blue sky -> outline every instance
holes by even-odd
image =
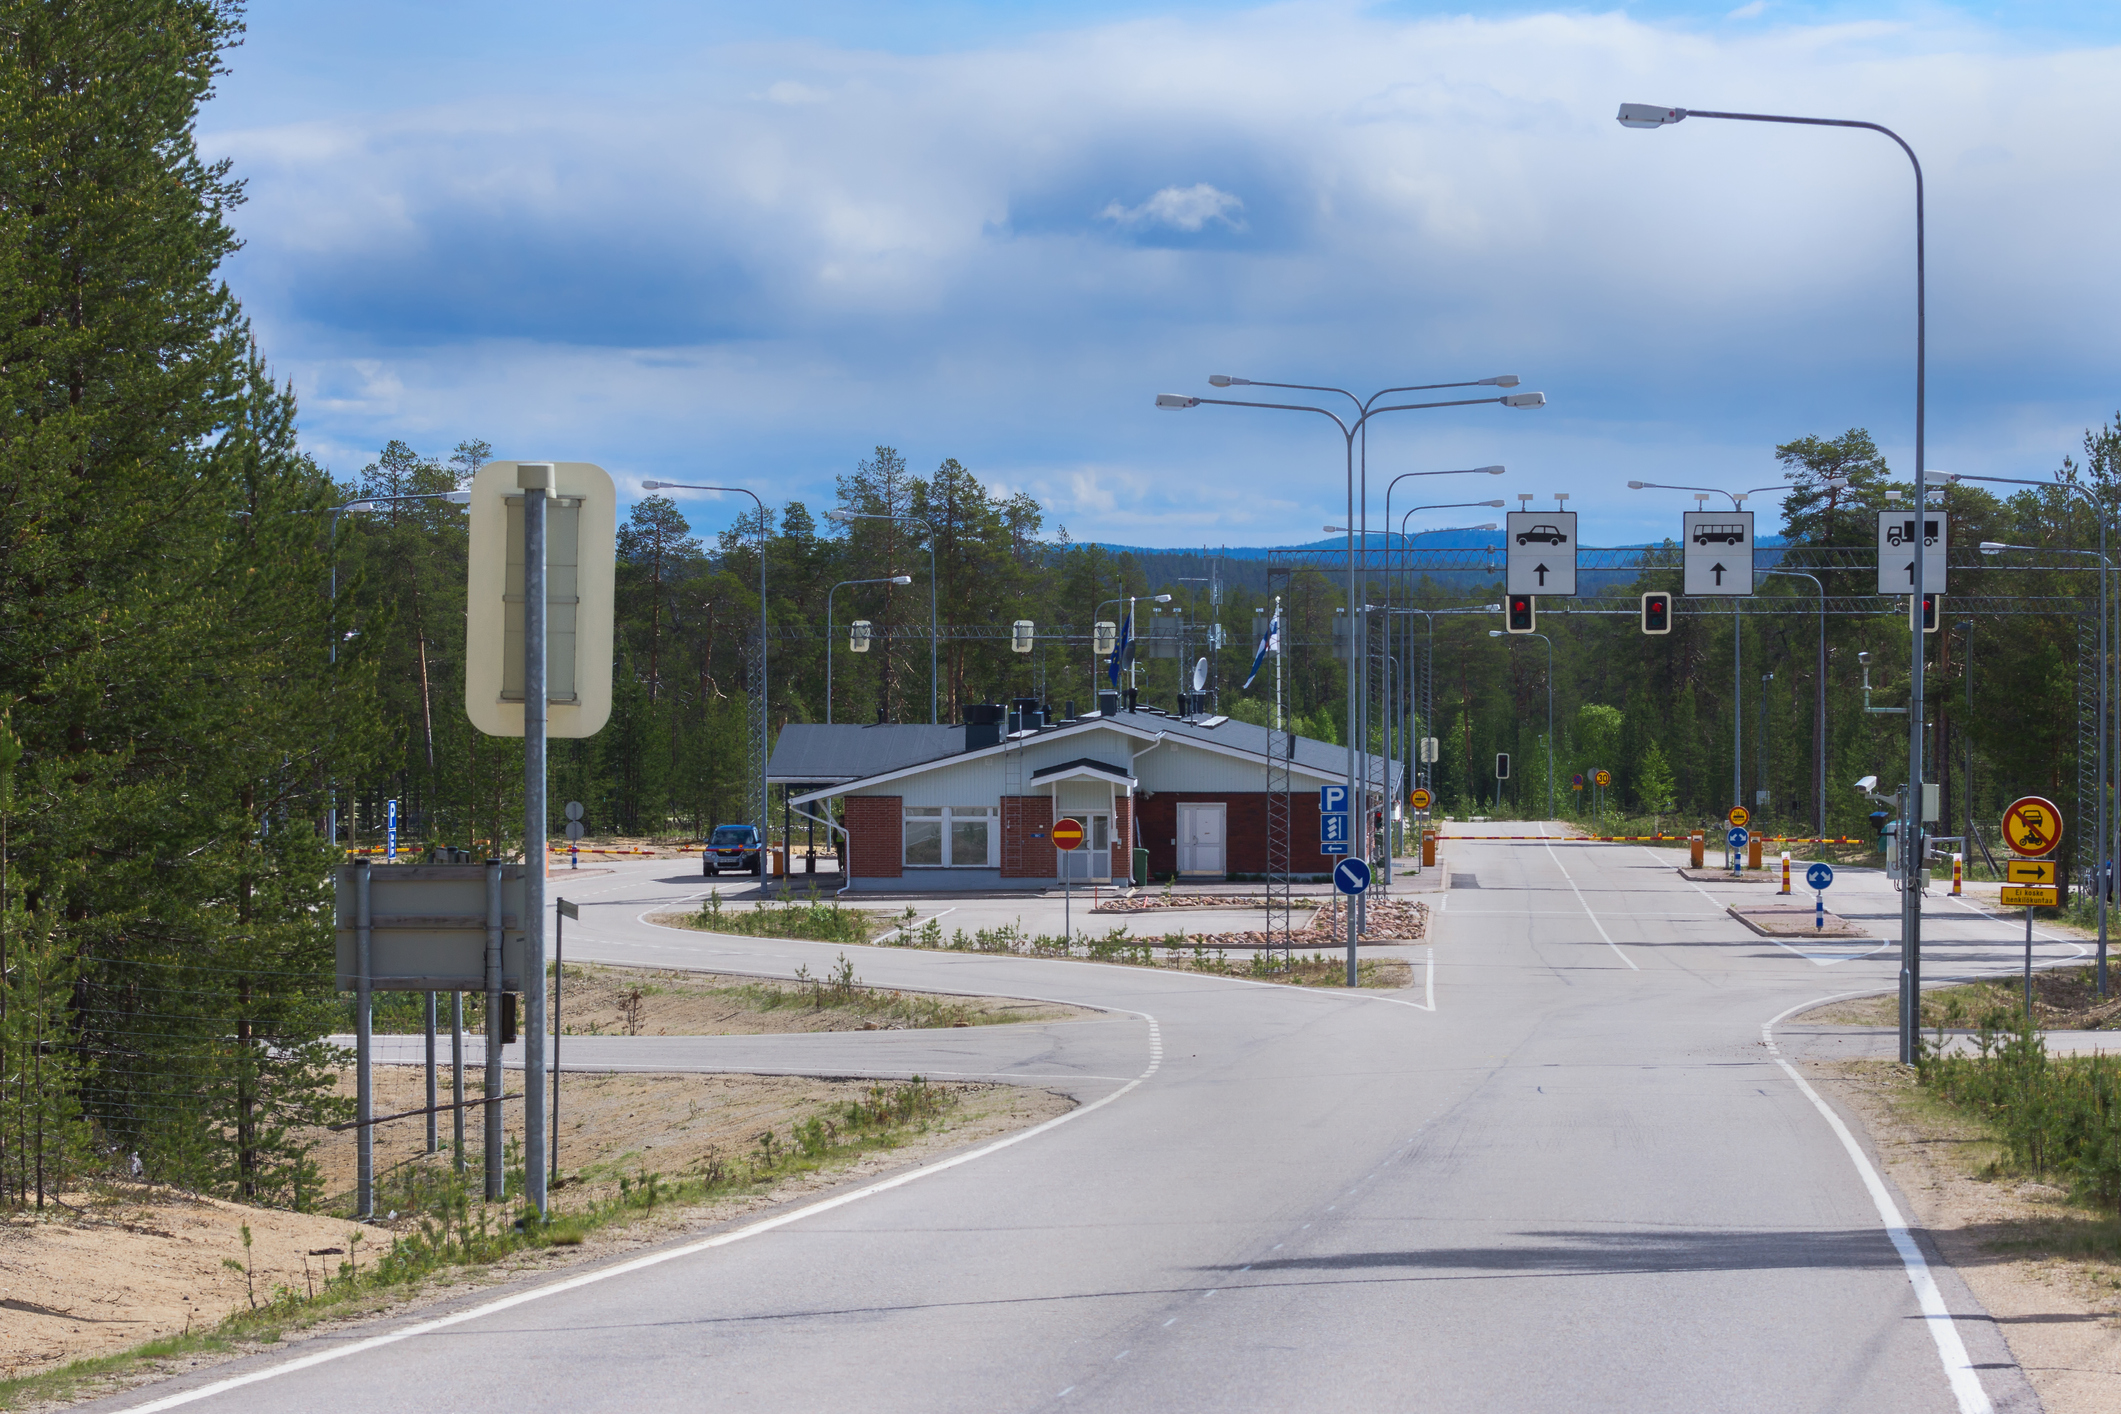
[[[1034,493],[1075,538],[1169,545],[1308,541],[1345,514],[1338,438],[1318,419],[1216,408],[1157,413],[1156,392],[1206,393],[1209,372],[1367,388],[1517,373],[1551,405],[1401,414],[1374,429],[1372,485],[1402,472],[1505,463],[1512,471],[1430,499],[1570,491],[1590,544],[1663,535],[1690,499],[1623,489],[1628,478],[1745,488],[1775,482],[1774,443],[1867,425],[1899,469],[1912,467],[1912,182],[1900,153],[1878,136],[1696,120],[1651,133],[1617,127],[1620,100],[1867,118],[1897,128],[1922,156],[1929,189],[1931,468],[2039,476],[2121,406],[2112,239],[2121,205],[2121,6],[1659,3],[1618,9],[1327,4],[553,4],[259,1],[201,131],[250,183],[232,278],[277,369],[296,380],[310,449],[347,474],[394,436],[435,454],[476,435],[505,455],[597,460],[631,490],[644,478],[730,482],[816,506],[875,443],[896,445],[919,471],[953,455],[997,487]],[[727,522],[734,497],[688,508],[702,531]]]

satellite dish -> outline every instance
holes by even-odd
[[[1208,660],[1203,656],[1196,663],[1193,669],[1192,676],[1193,691],[1198,692],[1204,690],[1208,672]]]

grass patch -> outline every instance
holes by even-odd
[[[936,918],[918,927],[910,926],[916,910],[907,909],[906,926],[879,945],[1048,958],[1066,958],[1314,986],[1344,983],[1345,961],[1317,953],[1290,961],[1279,952],[1251,951],[1243,962],[1233,961],[1226,950],[1173,933],[1152,938],[1134,936],[1124,924],[1097,935],[1078,933],[1071,937],[1030,933],[1018,923],[970,931],[955,929],[947,935]],[[1411,984],[1412,968],[1400,959],[1374,959],[1358,962],[1358,986],[1396,989]]]
[[[1971,1029],[2002,1033],[2018,1030],[2024,1021],[2024,990],[2022,973],[2004,977],[1923,991],[1921,1021],[1923,1028]],[[2094,1030],[2114,1027],[2121,1018],[2121,997],[2100,998],[2096,991],[2096,968],[2088,966],[2038,970],[2033,973],[2033,1029]],[[1842,1001],[1806,1014],[1806,1020],[1885,1027],[1898,1025],[1898,997],[1886,995]]]
[[[373,1248],[356,1228],[338,1250],[337,1271],[324,1270],[299,1289],[287,1284],[249,1292],[249,1303],[215,1325],[152,1340],[128,1350],[77,1360],[52,1370],[0,1380],[0,1409],[80,1397],[97,1384],[166,1373],[165,1362],[273,1344],[286,1331],[384,1306],[426,1280],[459,1268],[487,1267],[543,1248],[580,1246],[592,1233],[677,1205],[758,1194],[785,1180],[841,1167],[926,1132],[960,1105],[964,1087],[930,1084],[918,1077],[903,1084],[871,1086],[857,1098],[836,1102],[800,1119],[755,1133],[740,1153],[711,1152],[685,1172],[665,1175],[624,1157],[576,1171],[556,1185],[548,1221],[516,1199],[488,1205],[463,1178],[448,1171],[411,1168],[378,1183],[376,1207],[396,1209],[404,1226],[387,1248]],[[562,1190],[616,1179],[617,1191],[568,1207]],[[506,1192],[520,1196],[524,1180],[520,1142],[510,1137]],[[226,1259],[224,1264],[249,1275],[247,1242],[245,1260]]]
[[[775,937],[827,942],[865,943],[888,926],[883,919],[869,910],[845,907],[836,899],[819,898],[813,889],[810,897],[801,900],[789,899],[745,909],[726,909],[717,889],[711,891],[701,910],[685,919],[687,925],[701,930],[750,936]]]
[[[2023,1024],[2016,1032],[2003,1034],[1984,1024],[1977,1034],[1975,1054],[1943,1054],[1944,1032],[1918,1052],[1917,1074],[1924,1089],[1984,1126],[2000,1149],[1982,1176],[2021,1175],[2052,1181],[2068,1188],[2074,1200],[2110,1218],[2121,1217],[2121,1060],[2110,1056],[2050,1057],[2038,1032]]]

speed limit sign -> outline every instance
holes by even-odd
[[[1431,806],[1433,797],[1430,791],[1426,789],[1416,789],[1411,794],[1410,800],[1414,810],[1427,810]]]

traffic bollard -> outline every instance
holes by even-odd
[[[1962,895],[1964,853],[1954,853],[1952,857],[1952,880],[1950,893],[1953,897]]]
[[[1788,895],[1792,894],[1791,877],[1791,857],[1789,851],[1782,851],[1781,856],[1781,894]]]

